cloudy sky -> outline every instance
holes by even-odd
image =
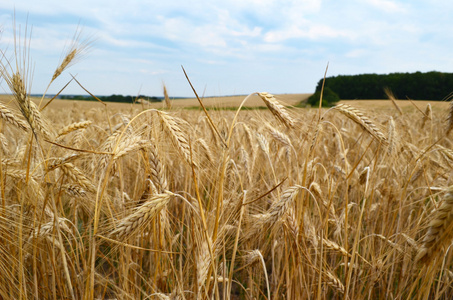
[[[453,17],[453,2],[442,0],[423,1],[419,0],[394,1],[390,0],[210,0],[169,0],[80,0],[76,1],[56,0],[1,0],[0,5],[0,46],[12,58],[14,43],[13,22],[15,17],[16,31],[24,30],[26,24],[33,29],[29,48],[33,69],[32,93],[43,93],[61,59],[62,54],[71,41],[77,28],[82,28],[81,40],[91,39],[89,50],[51,85],[50,92],[55,93],[74,75],[92,94],[103,95],[117,94],[130,95],[142,94],[161,96],[164,81],[171,96],[193,96],[181,69],[183,65],[199,93],[209,96],[241,94],[263,91],[274,93],[299,93],[312,92],[329,62],[328,75],[425,71],[453,72]],[[65,91],[69,94],[85,94],[81,88],[71,83]]]

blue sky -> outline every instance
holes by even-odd
[[[218,1],[196,0],[192,1],[86,0],[71,1],[59,0],[1,0],[0,5],[0,47],[12,53],[14,46],[12,25],[14,16],[17,25],[33,27],[30,47],[33,69],[32,93],[43,93],[59,63],[64,50],[70,43],[78,27],[83,29],[82,37],[93,39],[89,51],[55,81],[48,92],[55,93],[69,80],[72,73],[92,94],[103,95],[117,94],[130,95],[140,94],[161,96],[164,81],[171,96],[193,96],[181,69],[183,64],[199,94],[217,96],[267,91],[271,93],[298,93],[313,92],[317,82],[323,75],[328,62],[328,76],[347,74],[433,71],[453,72],[453,21],[450,14],[453,10],[453,2],[441,0],[424,1],[362,0],[226,0]],[[71,83],[64,93],[85,94],[81,88]]]

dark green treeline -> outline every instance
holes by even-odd
[[[334,92],[342,99],[383,99],[387,98],[383,89],[388,88],[392,91],[396,98],[403,99],[409,98],[416,100],[442,100],[448,97],[453,90],[453,73],[445,73],[434,71],[424,73],[420,72],[410,73],[393,73],[384,75],[374,74],[348,75],[341,75],[326,78],[325,86],[330,88]],[[316,91],[320,91],[322,86],[323,78],[317,83]]]

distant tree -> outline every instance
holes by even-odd
[[[322,100],[322,106],[324,107],[328,107],[336,105],[336,103],[340,101],[340,97],[333,91],[328,87],[325,87],[324,90]],[[315,106],[319,106],[319,102],[321,97],[321,93],[320,91],[316,91],[313,95],[308,98],[307,103],[312,106],[317,107]]]
[[[326,78],[324,87],[336,92],[341,99],[385,99],[384,87],[388,87],[398,99],[403,99],[407,97],[416,100],[442,100],[452,92],[453,88],[453,73],[448,73],[433,71],[430,72],[400,73],[381,74],[340,75]],[[315,90],[320,92],[324,79],[320,79]]]

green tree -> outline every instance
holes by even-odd
[[[328,87],[325,87],[324,90],[322,100],[322,106],[324,107],[328,107],[333,106],[338,102],[340,101],[340,97],[333,91]],[[316,91],[313,95],[308,98],[307,103],[312,106],[315,106],[313,107],[319,106],[319,102],[321,97],[321,93],[320,91]]]

